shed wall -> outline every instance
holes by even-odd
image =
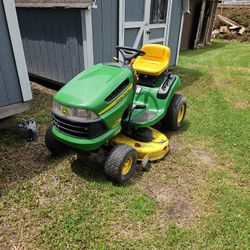
[[[77,74],[84,69],[83,44],[81,18],[81,11],[78,9],[52,9],[18,8],[17,11],[26,60],[29,73],[39,77],[62,83],[66,83]]]
[[[190,1],[190,14],[185,14],[183,30],[182,37],[181,45],[181,49],[190,49],[194,47],[194,43],[198,27],[200,14],[201,7],[202,3],[202,0],[192,0],[194,1]]]
[[[24,101],[23,100],[19,80],[15,62],[8,29],[3,5],[2,1],[0,1],[0,107]]]
[[[115,48],[118,44],[118,8],[118,1],[110,0],[96,0],[97,9],[92,9],[92,14],[93,36],[94,58],[94,63],[107,62],[112,61],[112,57],[118,55]]]

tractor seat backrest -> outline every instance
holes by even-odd
[[[160,75],[165,71],[166,71],[168,67],[170,62],[171,52],[169,47],[163,45],[157,44],[146,44],[140,49],[146,53],[144,54],[146,55],[137,57],[133,64],[133,67],[138,73],[143,74],[156,76]]]

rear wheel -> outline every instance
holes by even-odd
[[[162,120],[162,125],[164,129],[171,130],[178,130],[181,126],[185,117],[186,112],[187,104],[185,97],[183,95],[176,93],[175,93],[172,99],[168,109],[167,113],[163,119]]]
[[[132,177],[134,173],[136,168],[137,158],[137,152],[133,148],[128,145],[124,144],[118,144],[120,145],[116,145],[110,153],[106,161],[105,166],[105,173],[108,178],[112,181],[116,183],[121,184],[128,180]]]
[[[52,134],[52,129],[53,125],[50,125],[46,132],[45,138],[45,142],[46,146],[52,154],[58,156],[63,155],[69,153],[70,150],[69,149],[66,145],[57,140],[53,133]]]

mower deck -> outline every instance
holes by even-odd
[[[169,141],[167,137],[162,133],[150,127],[149,129],[152,131],[154,139],[150,142],[142,142],[131,138],[126,136],[121,133],[111,140],[111,143],[118,144],[126,144],[130,146],[136,150],[138,154],[138,160],[141,161],[146,158],[147,158],[151,161],[153,161],[161,159],[165,157],[169,150]]]

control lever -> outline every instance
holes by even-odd
[[[123,63],[123,62],[116,57],[113,57],[113,61],[114,60],[118,62]]]
[[[132,110],[139,109],[145,109],[147,107],[146,104],[133,104]]]
[[[129,118],[128,119],[128,123],[127,127],[129,128],[129,124],[131,119],[132,112],[136,109],[144,109],[148,106],[145,104],[133,104],[130,110]]]

